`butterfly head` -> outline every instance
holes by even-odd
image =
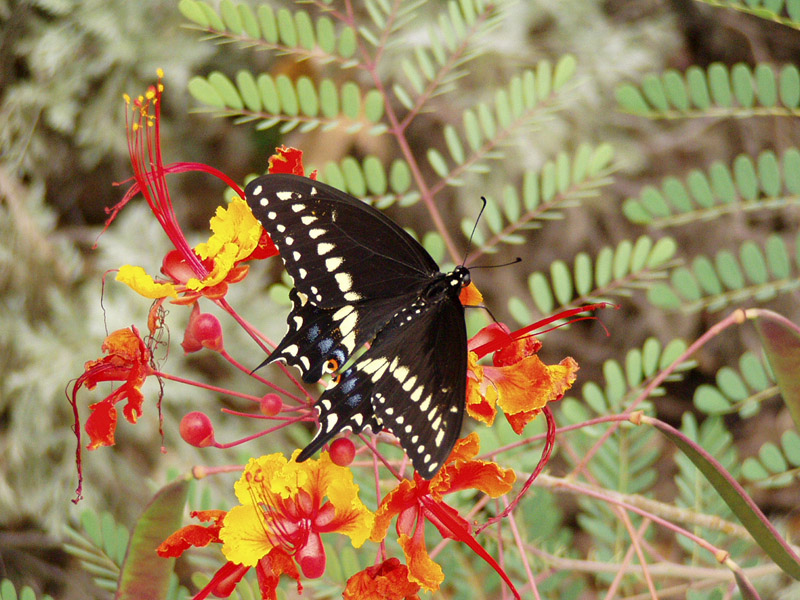
[[[455,287],[457,286],[459,290],[470,285],[471,279],[469,269],[462,265],[455,268],[448,276],[451,285]]]

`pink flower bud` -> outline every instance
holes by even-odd
[[[198,411],[194,411],[184,416],[180,423],[180,434],[183,440],[189,444],[196,447],[206,447],[214,444],[215,442],[213,426],[209,417],[204,413]]]
[[[266,416],[274,416],[278,414],[283,407],[283,403],[279,395],[274,393],[268,393],[260,400],[260,412]]]
[[[196,303],[190,316],[189,323],[185,332],[184,339],[181,345],[186,353],[190,353],[198,351],[203,348],[207,348],[214,351],[221,351],[224,347],[223,342],[222,327],[217,317],[209,313],[201,313],[198,305]]]

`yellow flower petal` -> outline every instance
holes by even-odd
[[[210,227],[213,233],[208,242],[199,244],[195,249],[196,253],[204,260],[211,258],[214,262],[214,267],[211,274],[202,281],[192,278],[187,283],[188,288],[197,291],[206,287],[210,287],[223,281],[229,272],[238,262],[250,256],[257,247],[261,236],[262,227],[252,214],[245,201],[237,198],[230,203],[227,208],[221,206],[217,208],[215,215],[210,221]]]
[[[147,298],[154,299],[169,297],[177,297],[178,295],[173,284],[167,283],[156,283],[151,276],[146,273],[142,267],[129,265],[124,265],[119,270],[115,278],[115,280],[127,285],[136,292]]]
[[[290,498],[297,490],[296,481],[287,481],[280,475],[289,462],[280,452],[256,458],[250,459],[241,478],[235,483],[234,488],[238,500],[244,505],[253,504],[253,496],[251,487],[255,485],[262,485],[267,487],[273,492],[284,498]]]
[[[357,548],[361,546],[368,539],[373,526],[375,516],[361,501],[358,496],[359,488],[353,481],[353,475],[349,468],[338,466],[332,462],[327,452],[322,454],[318,463],[319,471],[319,481],[325,480],[326,484],[324,488],[327,496],[336,511],[336,521],[342,520],[342,524],[336,531],[350,537],[352,545]]]
[[[254,567],[260,559],[267,555],[273,547],[264,530],[264,525],[260,517],[260,510],[257,506],[250,504],[235,507],[230,510],[225,517],[219,535],[223,543],[222,552],[230,562],[247,566]]]

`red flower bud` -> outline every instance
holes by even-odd
[[[332,462],[337,465],[344,467],[348,466],[353,462],[355,454],[355,444],[348,438],[338,438],[331,443],[329,452]]]
[[[274,393],[268,393],[260,400],[260,412],[266,416],[274,416],[278,414],[283,407],[283,403],[279,395]]]
[[[204,413],[198,411],[194,411],[184,416],[180,423],[180,434],[184,441],[193,446],[198,447],[206,447],[214,444],[215,442],[213,426],[209,417]]]
[[[214,351],[221,351],[224,347],[223,342],[222,327],[217,317],[209,313],[201,313],[196,303],[190,316],[189,323],[185,332],[184,339],[181,345],[186,353],[190,353],[198,351],[204,347]]]

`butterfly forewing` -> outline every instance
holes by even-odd
[[[277,247],[296,288],[316,305],[325,308],[338,307],[363,300],[395,297],[418,287],[421,282],[438,273],[438,266],[420,244],[383,214],[363,202],[330,186],[302,177],[284,174],[272,174],[255,179],[245,189],[248,204]]]

